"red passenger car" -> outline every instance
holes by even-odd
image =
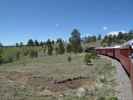
[[[133,85],[133,40],[132,40],[130,41],[129,41],[120,46],[110,47],[104,47],[96,48],[97,55],[98,54],[108,56],[119,61],[129,76],[132,82],[132,87]]]

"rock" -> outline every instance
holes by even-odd
[[[50,96],[54,94],[49,90],[46,89],[40,92],[39,93],[40,96]]]
[[[76,94],[78,97],[82,97],[86,95],[86,89],[81,87],[79,89],[78,87]]]
[[[99,82],[96,83],[96,88],[102,88],[103,87],[103,83]]]
[[[106,80],[105,76],[103,75],[100,76],[100,81],[104,83]]]
[[[58,98],[58,100],[63,100],[63,95],[61,93]]]

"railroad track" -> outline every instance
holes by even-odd
[[[124,80],[121,80],[125,78],[126,79],[125,77],[126,75],[124,75],[124,73],[125,71],[127,75],[128,75],[129,81],[128,83],[131,83],[132,86],[128,86],[128,87],[125,85],[121,86],[123,87],[123,91],[126,91],[123,95],[122,97],[125,98],[123,97],[125,93],[126,94],[128,95],[127,92],[130,92],[128,91],[132,90],[132,95],[133,93],[133,40],[131,40],[127,42],[122,45],[115,47],[116,46],[112,47],[102,47],[96,48],[96,50],[97,54],[98,54],[110,57],[111,58],[118,61],[121,65],[122,66],[118,69],[117,70],[119,74],[118,77],[120,80],[121,81],[122,81],[120,85],[123,84],[127,84],[127,82],[128,81]],[[122,100],[133,100],[133,99],[119,99]],[[118,66],[120,66],[119,64]],[[122,71],[123,69],[124,71]]]
[[[121,65],[118,61],[112,60],[113,63],[116,67],[116,72],[117,70],[116,76],[118,85],[117,88],[117,92],[118,90],[117,94],[118,100],[133,100],[132,89],[131,82],[128,76],[124,70]]]
[[[116,81],[118,85],[116,87],[117,94],[116,94],[118,98],[118,100],[133,100],[132,89],[131,82],[128,75],[127,74],[120,63],[118,61],[105,56],[101,56],[101,57],[109,60],[112,61],[112,65],[116,67]]]

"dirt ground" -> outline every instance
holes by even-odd
[[[15,64],[9,64],[1,66],[0,67],[1,71],[0,72],[0,95],[1,99],[0,100],[100,100],[100,98],[109,98],[115,96],[115,91],[113,87],[117,84],[115,84],[115,78],[114,76],[115,70],[113,66],[112,67],[110,61],[100,58],[95,60],[92,65],[85,65],[83,61],[83,56],[81,55],[77,55],[72,58],[76,58],[70,63],[65,61],[65,57],[67,56],[59,56],[53,57],[43,58],[33,59],[33,61],[29,61],[25,66],[20,63],[20,65],[17,61],[17,65]],[[52,62],[46,59],[51,59],[53,63],[50,63]],[[111,99],[106,99],[109,100]]]

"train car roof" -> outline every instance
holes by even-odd
[[[133,49],[133,39],[131,40],[130,40],[121,45],[117,45],[108,47],[98,47],[95,49],[103,49],[116,48],[129,48],[130,45]]]
[[[120,46],[118,45],[114,46],[108,47],[98,47],[95,49],[105,49],[116,48],[120,48]]]
[[[120,48],[122,46],[118,45],[114,45],[116,46],[104,47],[98,47],[95,49],[103,49],[116,48]]]
[[[123,47],[127,47],[131,46],[133,49],[133,39],[131,40],[130,40],[126,42],[122,45],[121,44],[122,49]]]
[[[129,41],[128,42],[129,45],[133,45],[133,39]]]

